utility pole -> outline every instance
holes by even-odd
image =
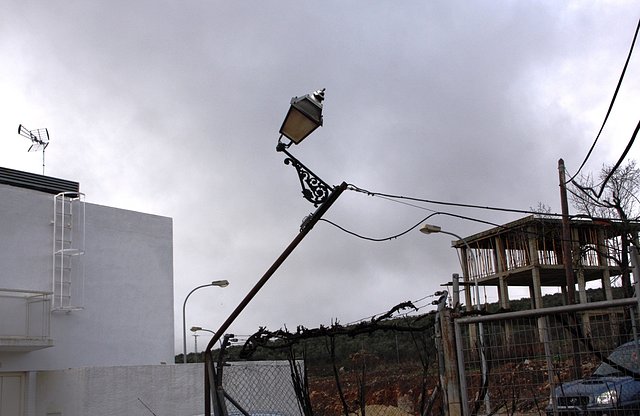
[[[563,159],[559,159],[558,164],[559,175],[562,217],[562,242],[563,260],[565,271],[567,291],[567,304],[571,305],[575,303],[575,278],[573,270],[573,262],[570,225],[568,204],[565,171],[565,167]]]
[[[573,270],[573,265],[572,244],[566,185],[565,167],[563,159],[559,159],[558,164],[561,200],[562,218],[562,241],[563,261],[565,270],[567,291],[567,304],[571,305],[575,304],[575,278]],[[575,335],[571,335],[574,356],[572,358],[572,378],[577,379],[580,375],[580,365],[579,361],[576,357],[580,352],[580,345]],[[579,324],[576,314],[572,313],[570,316],[570,325],[575,327],[574,331],[577,333]]]

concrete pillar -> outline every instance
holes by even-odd
[[[506,271],[506,255],[504,245],[500,236],[496,236],[494,240],[495,244],[494,258],[496,266],[496,273],[500,274]],[[510,308],[510,303],[507,278],[504,276],[500,276],[498,280],[498,289],[499,303],[500,307],[506,310]],[[513,329],[511,321],[507,321],[503,323],[504,337],[504,341],[506,345],[511,345],[513,338]]]
[[[611,278],[609,266],[609,260],[606,255],[608,248],[605,241],[604,231],[601,227],[597,232],[597,246],[599,265],[603,268],[601,280],[602,289],[606,300],[612,300],[613,296],[611,282]],[[620,333],[619,328],[619,322],[616,312],[608,313],[608,317],[611,330],[611,336],[617,338]]]
[[[602,288],[604,292],[605,299],[609,300],[613,299],[611,284],[611,279],[610,272],[608,264],[608,259],[606,255],[608,248],[605,242],[604,233],[604,229],[598,229],[597,234],[597,246],[599,265],[603,267],[602,282]]]
[[[470,271],[467,254],[467,250],[466,245],[460,248],[461,253],[461,257],[463,276],[463,280],[465,287],[465,307],[466,311],[472,311],[473,307],[471,295],[472,288],[471,284],[472,284],[470,277]]]
[[[496,273],[499,274],[506,271],[506,257],[504,245],[500,237],[498,236],[494,238],[495,244],[494,258],[496,266]],[[508,283],[504,276],[500,276],[498,289],[499,303],[500,307],[504,309],[510,309],[510,302],[508,290]]]

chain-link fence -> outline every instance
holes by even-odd
[[[465,415],[562,414],[581,415],[640,414],[640,376],[637,372],[639,347],[638,340],[637,299],[621,299],[611,301],[456,319],[455,324],[461,392],[461,413]]]
[[[231,362],[225,364],[223,368],[223,387],[228,396],[226,400],[226,407],[229,415],[236,416],[242,416],[242,409],[254,416],[300,416],[301,412],[291,378],[290,366],[287,361],[250,361],[238,363]]]

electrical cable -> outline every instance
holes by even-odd
[[[585,158],[575,174],[568,180],[565,182],[567,183],[571,182],[580,172],[590,157],[597,143],[606,123],[611,112],[619,91],[631,57],[638,34],[640,27],[640,19],[639,19],[629,51],[628,55],[611,101],[605,117],[603,122],[597,135],[594,141]]]
[[[500,227],[500,225],[496,224],[486,221],[478,219],[455,214],[444,212],[433,212],[433,213],[424,218],[414,225],[408,229],[392,236],[388,237],[380,238],[376,238],[368,237],[358,234],[343,227],[329,220],[322,218],[318,221],[324,221],[346,233],[361,239],[369,241],[378,242],[387,241],[395,239],[400,237],[408,233],[416,228],[422,224],[423,222],[436,215],[445,215],[454,217],[482,223],[496,227]]]
[[[421,209],[433,212],[408,229],[397,234],[388,237],[378,238],[368,237],[349,230],[339,225],[334,222],[324,218],[318,220],[323,221],[350,235],[367,241],[380,242],[392,240],[405,235],[416,228],[428,219],[436,215],[444,215],[489,225],[498,228],[506,229],[507,227],[487,221],[476,218],[439,211],[435,211],[401,201],[397,201],[393,198],[406,199],[428,203],[431,202],[447,205],[448,204],[460,207],[479,208],[483,208],[501,211],[523,213],[535,215],[542,215],[550,217],[561,217],[563,214],[547,213],[542,213],[534,211],[518,210],[514,209],[491,207],[483,207],[475,205],[463,204],[440,202],[417,198],[375,193],[365,190],[354,185],[350,184],[348,189],[358,192],[365,193],[370,196],[380,197],[391,202],[399,203]],[[578,214],[569,217],[574,218],[583,218],[584,214]]]
[[[588,195],[587,191],[591,191],[598,200],[602,195],[605,189],[606,185],[616,171],[622,163],[626,157],[632,146],[635,140],[640,129],[640,119],[626,147],[618,160],[614,166],[609,172],[607,176],[601,185],[599,192],[596,193],[594,189],[590,187],[584,187],[578,184],[575,180],[571,179],[571,183],[572,183],[579,189]]]
[[[471,204],[457,203],[440,201],[397,195],[373,192],[360,188],[352,184],[348,184],[348,189],[357,192],[366,194],[370,196],[383,197],[394,199],[400,199],[433,204],[457,207],[490,210],[496,211],[517,213],[526,214],[539,214],[541,213],[529,210],[514,209],[488,206],[483,206]],[[554,213],[544,213],[544,215],[551,216],[562,217],[562,214]]]

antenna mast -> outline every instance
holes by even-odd
[[[49,137],[48,130],[45,128],[37,129],[33,130],[29,130],[20,123],[18,131],[18,134],[29,139],[32,143],[27,152],[37,151],[41,149],[43,154],[42,161],[42,174],[45,175],[45,150],[49,143]]]

